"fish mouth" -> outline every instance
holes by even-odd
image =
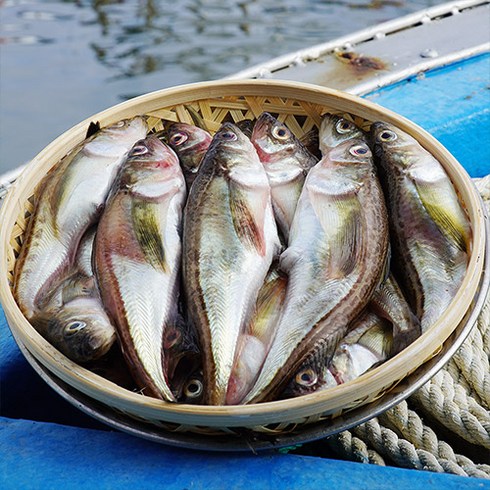
[[[96,335],[91,335],[82,342],[77,344],[69,344],[66,348],[71,359],[83,363],[97,360],[104,356],[110,349],[114,343],[115,335],[110,337],[103,337]]]
[[[270,113],[264,112],[257,120],[254,126],[252,133],[252,140],[259,139],[266,137],[268,133],[273,126],[276,122],[276,120]]]

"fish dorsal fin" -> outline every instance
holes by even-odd
[[[167,273],[167,267],[163,239],[161,213],[167,211],[166,206],[163,211],[160,206],[150,202],[140,201],[135,201],[132,205],[132,217],[136,238],[147,261],[155,268]]]
[[[259,192],[243,187],[239,184],[231,180],[229,185],[230,191],[230,209],[235,230],[238,236],[244,245],[257,251],[259,255],[264,256],[266,252],[266,246],[264,232],[266,206],[267,202],[262,197]]]
[[[89,138],[100,131],[101,128],[100,123],[99,121],[91,121],[87,129],[86,135],[85,137],[86,139]]]

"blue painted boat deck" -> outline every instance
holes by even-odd
[[[52,489],[69,488],[122,489],[163,488],[167,490],[178,489],[247,489],[252,485],[254,489],[314,489],[341,488],[345,490],[355,490],[373,488],[380,490],[405,489],[413,490],[422,487],[427,490],[445,487],[445,490],[484,489],[484,481],[456,476],[393,468],[387,468],[312,457],[283,454],[268,454],[254,455],[209,453],[171,448],[153,443],[124,434],[74,428],[47,423],[4,419],[1,426],[2,440],[8,434],[9,440],[4,448],[0,473],[4,489]]]
[[[277,453],[244,454],[199,452],[168,447],[112,431],[70,405],[46,385],[25,360],[12,338],[0,308],[0,473],[0,484],[3,489],[114,488],[165,488],[169,489],[234,488],[295,488],[392,489],[418,488],[473,489],[490,488],[490,481],[388,467],[379,467],[324,458]],[[409,118],[429,131],[449,149],[474,178],[490,173],[490,54],[428,73],[424,78],[410,80],[371,94],[368,98]]]

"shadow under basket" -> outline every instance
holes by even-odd
[[[0,249],[1,270],[0,281],[0,298],[12,333],[24,356],[47,383],[70,402],[90,415],[118,429],[156,441],[186,447],[220,450],[238,450],[276,448],[320,438],[340,431],[371,418],[404,399],[436,373],[458,348],[474,325],[484,303],[490,280],[485,258],[489,256],[486,223],[482,202],[465,170],[440,143],[419,127],[403,117],[365,100],[337,91],[306,84],[264,80],[230,81],[201,83],[157,91],[128,101],[94,115],[61,135],[34,158],[10,191],[1,210]],[[466,275],[461,286],[446,312],[431,328],[399,354],[355,380],[324,391],[286,400],[239,406],[206,406],[168,403],[128,390],[69,360],[40,336],[23,315],[14,300],[11,289],[15,264],[30,216],[34,189],[47,172],[83,139],[91,121],[97,121],[104,127],[125,118],[144,115],[151,130],[159,131],[167,120],[192,123],[196,112],[212,134],[224,123],[256,118],[265,110],[285,123],[299,137],[320,124],[322,114],[329,112],[342,114],[365,128],[378,119],[394,124],[414,137],[441,162],[451,179],[472,226],[471,252]]]

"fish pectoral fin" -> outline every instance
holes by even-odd
[[[392,243],[388,242],[387,251],[385,260],[380,278],[379,282],[377,287],[382,287],[390,277],[391,271],[391,257],[392,255],[391,244]]]
[[[263,340],[267,330],[269,330],[271,322],[277,321],[283,305],[286,293],[287,279],[282,275],[278,275],[275,279],[264,284],[259,291],[258,297],[256,303],[255,313],[252,318],[249,325],[249,333],[255,337]]]
[[[358,343],[368,349],[377,356],[381,360],[388,357],[392,350],[393,336],[390,324],[380,319],[380,321],[370,328],[359,338]]]
[[[155,268],[167,273],[167,267],[163,242],[163,236],[160,215],[162,211],[154,204],[142,201],[141,202],[135,201],[132,206],[132,218],[136,237],[143,253],[147,261]]]
[[[362,211],[355,188],[351,188],[343,193],[333,193],[325,192],[325,189],[314,186],[309,188],[309,197],[316,216],[331,244],[330,249],[328,276],[332,278],[342,278],[353,272],[359,262],[362,242]]]
[[[235,230],[238,236],[245,246],[256,250],[263,257],[266,252],[266,248],[264,232],[265,212],[265,203],[261,195],[251,195],[256,193],[243,189],[238,185],[230,183],[230,208]]]
[[[75,273],[69,278],[65,282],[62,288],[62,299],[63,305],[77,298],[81,297],[94,296],[96,293],[95,277],[89,277],[83,274],[79,273]]]
[[[465,251],[469,251],[470,236],[468,224],[462,210],[456,206],[454,199],[447,199],[454,194],[453,188],[449,188],[449,182],[441,181],[441,186],[432,182],[427,182],[416,179],[414,182],[423,205],[432,219],[436,224],[443,235],[460,250]]]
[[[360,246],[362,239],[362,232],[359,219],[355,215],[346,219],[337,242],[338,248],[335,248],[335,252],[331,256],[332,277],[344,277],[349,275],[355,270],[359,263],[359,258]]]

